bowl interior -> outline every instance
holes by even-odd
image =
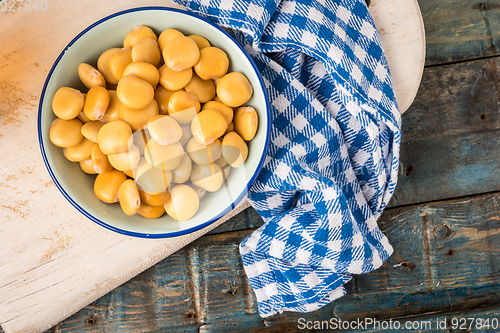
[[[96,23],[81,33],[61,54],[48,77],[42,97],[39,113],[40,144],[48,170],[61,192],[75,207],[92,220],[112,230],[133,236],[146,237],[167,237],[185,234],[201,228],[215,221],[231,210],[242,198],[260,170],[267,147],[269,125],[267,99],[261,78],[253,64],[239,46],[224,32],[210,23],[185,12],[159,7],[135,9],[115,14]],[[178,222],[165,215],[158,219],[147,219],[137,214],[133,216],[126,216],[118,204],[106,204],[97,199],[93,192],[94,176],[85,174],[76,163],[70,162],[64,157],[62,149],[53,145],[49,139],[50,126],[55,117],[51,109],[51,102],[56,91],[63,85],[79,89],[83,92],[87,90],[80,81],[77,73],[78,65],[84,61],[96,67],[97,60],[101,53],[112,47],[121,47],[125,35],[138,25],[146,25],[152,28],[157,35],[167,28],[177,29],[187,35],[198,34],[208,39],[212,45],[221,48],[227,53],[230,60],[230,71],[239,71],[245,74],[255,88],[252,98],[246,105],[254,106],[259,116],[259,128],[255,137],[249,144],[249,157],[242,167],[231,170],[228,180],[218,192],[208,194],[201,200],[198,212],[191,220]]]

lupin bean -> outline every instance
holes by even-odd
[[[117,96],[121,103],[126,106],[133,109],[141,109],[146,107],[153,101],[154,97],[154,90],[150,83],[138,77],[133,75],[125,76],[119,81],[116,91]]]
[[[114,170],[109,172],[99,174],[96,178],[94,184],[94,192],[97,197],[102,201],[106,203],[113,203],[118,202],[119,198],[118,193],[119,189],[123,182],[127,180],[126,175],[119,171]]]
[[[207,47],[200,50],[199,55],[199,61],[195,64],[194,69],[200,78],[204,80],[213,79],[217,79],[223,77],[227,73],[229,64],[229,60],[226,53],[220,49],[216,47]]]
[[[199,198],[197,193],[190,187],[186,185],[181,184],[176,186],[172,190],[170,199],[166,202],[164,206],[166,211],[169,216],[178,221],[183,221],[188,220],[194,216],[197,211],[199,207]]]
[[[79,115],[83,108],[85,99],[83,94],[79,91],[75,89],[67,87],[60,87],[55,94],[52,103],[52,109],[55,115],[60,118],[66,120],[70,120],[75,118]]]
[[[163,56],[165,63],[165,65],[174,71],[178,72],[192,67],[197,63],[200,57],[200,51],[197,45],[194,40],[188,37],[182,36],[178,36],[166,42],[165,46],[163,50]]]
[[[99,86],[106,87],[106,81],[102,73],[100,73],[97,69],[90,65],[86,63],[80,63],[78,70],[79,77],[82,83],[89,89],[95,86]]]
[[[245,141],[249,141],[253,139],[256,133],[258,126],[258,117],[257,113],[253,107],[243,106],[244,107],[239,107],[236,111],[234,115],[234,128],[235,132],[239,134]]]
[[[152,30],[152,29],[146,26],[140,25],[139,25],[127,34],[125,38],[123,43],[124,47],[132,47],[136,44],[141,40],[145,38],[151,38],[155,40],[156,42],[157,38],[156,35]]]
[[[109,69],[114,78],[115,78],[117,83],[123,77],[123,73],[126,67],[132,62],[132,58],[131,53],[132,51],[130,47],[124,47],[116,52],[110,56],[108,63]]]
[[[172,117],[164,115],[156,115],[158,116],[151,117],[148,121],[148,130],[151,136],[155,141],[161,145],[166,145],[176,143],[181,139],[182,135],[182,128]]]
[[[134,181],[130,179],[123,182],[120,186],[118,192],[118,196],[120,205],[124,213],[129,216],[133,215],[137,213],[140,207],[141,201],[139,191]]]
[[[133,62],[147,62],[151,64],[156,67],[160,64],[161,58],[161,53],[157,41],[151,38],[144,38],[135,44],[132,48],[131,56]]]
[[[226,120],[222,114],[216,110],[210,109],[205,109],[198,114],[193,120],[191,124],[191,130],[193,134],[194,139],[201,144],[207,145],[212,143],[218,138],[224,134],[227,128],[227,124]]]
[[[217,86],[217,95],[223,103],[231,107],[238,107],[242,105],[248,101],[251,97],[253,93],[253,89],[251,84],[247,78],[242,73],[236,72],[232,72],[223,76]]]
[[[92,121],[100,120],[104,115],[109,105],[110,101],[110,97],[109,93],[105,87],[99,86],[94,86],[89,90],[85,99],[85,103],[83,109],[84,114]]]
[[[100,128],[98,135],[98,143],[101,150],[104,154],[109,155],[115,154],[127,151],[129,148],[129,140],[132,135],[132,130],[129,124],[122,120],[118,120],[107,123]]]
[[[49,138],[51,142],[55,145],[59,147],[64,148],[75,146],[81,142],[84,138],[81,133],[81,129],[83,125],[81,121],[77,119],[65,120],[57,118],[53,122],[50,129],[49,134]]]
[[[206,165],[202,165],[194,164],[192,167],[192,171],[190,179],[192,184],[209,192],[215,192],[219,190],[223,183],[223,174],[221,169],[219,165],[215,164]]]

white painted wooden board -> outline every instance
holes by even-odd
[[[380,36],[382,43],[383,49],[387,57],[392,77],[394,83],[397,102],[401,113],[405,112],[412,103],[417,93],[425,63],[425,34],[423,21],[418,4],[417,0],[372,0],[369,8]]]
[[[81,1],[71,0],[47,0],[47,11],[26,11],[22,8],[15,12],[0,12],[0,145],[2,153],[0,164],[0,322],[5,333],[24,332],[39,332],[49,328],[166,257],[223,222],[227,217],[210,226],[191,235],[171,239],[155,240],[132,238],[112,232],[93,223],[73,208],[56,189],[45,168],[39,150],[36,124],[39,96],[46,76],[55,59],[71,39],[90,24],[103,17],[126,8],[150,5],[170,6],[172,1],[162,0]],[[398,100],[403,111],[411,103],[419,86],[424,60],[424,37],[420,14],[415,0],[378,0],[372,3],[371,10],[381,35],[395,81]],[[249,206],[245,200],[231,216]],[[389,6],[390,16],[380,9]],[[395,22],[380,22],[389,18]]]

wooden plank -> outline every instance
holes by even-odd
[[[500,328],[500,309],[497,305],[492,307],[478,308],[471,311],[464,312],[458,311],[453,312],[424,315],[416,317],[409,317],[396,319],[401,323],[402,328],[408,321],[410,326],[416,321],[420,322],[416,324],[416,329],[409,330],[416,333],[447,332],[457,332],[457,331],[489,333],[497,333]],[[375,328],[359,330],[359,332],[387,332],[387,329],[383,329],[381,324]]]
[[[402,124],[403,142],[453,135],[469,132],[478,132],[500,128],[500,57],[479,60],[443,66],[425,68],[419,91],[414,102],[408,111],[402,116]]]
[[[433,0],[420,0],[419,3],[423,18],[426,32],[426,65],[434,65],[492,56],[499,55],[500,37],[500,5],[497,1],[493,1]]]
[[[383,319],[420,315],[430,312],[468,313],[480,306],[500,305],[500,262],[497,245],[500,241],[500,192],[472,197],[389,209],[383,214],[380,224],[397,251],[378,271],[356,277],[346,285],[348,295],[321,309],[307,314],[287,313],[264,320],[258,316],[254,294],[250,288],[239,258],[237,246],[252,230],[241,231],[205,236],[140,275],[58,325],[58,332],[129,332],[134,330],[179,332],[186,331],[215,332],[232,331],[269,332],[296,331],[298,318],[309,320],[328,320],[334,316],[343,320],[369,317]]]
[[[500,190],[500,155],[496,153],[500,148],[500,103],[499,96],[500,90],[499,57],[464,63],[428,68],[424,72],[421,88],[414,103],[403,117],[403,139],[401,151],[399,182],[390,206],[397,206],[444,199]]]
[[[396,1],[380,0],[371,0],[369,8],[381,40],[383,50],[387,57],[388,63],[395,89],[395,94],[399,108],[401,113],[405,112],[412,103],[418,90],[419,83],[421,79],[425,61],[425,33],[423,20],[419,10],[417,0],[400,0]]]
[[[419,202],[427,202],[437,200],[500,190],[500,155],[495,152],[500,151],[500,129],[442,137],[438,137],[405,142],[402,146],[401,155],[402,171],[400,175],[398,186],[391,201],[392,206],[404,205]]]

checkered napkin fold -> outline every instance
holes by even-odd
[[[387,239],[379,229],[376,222],[391,197],[397,182],[399,158],[401,120],[387,63],[377,31],[364,0],[175,0],[189,10],[230,29],[254,60],[264,79],[270,100],[272,123],[270,145],[263,169],[248,194],[249,201],[266,222],[241,243],[240,250],[245,269],[256,295],[260,316],[266,317],[285,311],[309,312],[315,310],[344,295],[344,284],[351,279],[351,274],[367,273],[380,267],[393,251]]]

